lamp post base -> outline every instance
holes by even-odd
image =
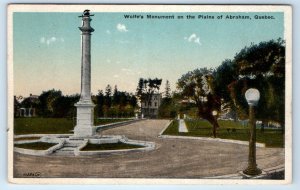
[[[243,171],[244,174],[252,176],[260,175],[262,172],[263,171],[256,167],[249,167]]]

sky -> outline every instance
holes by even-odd
[[[113,86],[117,85],[119,90],[135,93],[139,78],[157,77],[164,79],[160,90],[163,91],[166,80],[170,80],[171,90],[175,90],[177,80],[184,74],[197,68],[205,67],[216,68],[226,59],[233,59],[235,54],[245,47],[251,44],[274,39],[283,38],[284,34],[283,19],[283,13],[278,12],[268,13],[185,13],[107,13],[93,12],[91,25],[95,30],[92,34],[91,52],[92,82],[92,93],[97,94],[98,90],[103,89],[109,84]],[[81,43],[79,27],[81,23],[80,13],[62,13],[48,12],[42,13],[18,12],[13,14],[13,49],[14,95],[27,97],[30,93],[38,95],[45,91],[53,88],[62,91],[64,95],[80,93]],[[146,19],[147,14],[156,15],[174,15],[175,19]],[[239,15],[250,16],[251,19],[244,20],[232,19],[224,19],[226,15]],[[125,19],[123,14],[142,15],[145,19]],[[275,19],[254,19],[254,15],[272,15]],[[197,19],[199,15],[207,15],[216,17],[213,19]],[[195,15],[196,19],[186,19],[185,15]],[[180,14],[185,19],[176,19]],[[217,19],[218,15],[223,15],[223,19]]]

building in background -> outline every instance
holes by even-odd
[[[29,97],[23,98],[22,96],[18,97],[14,96],[14,117],[35,117],[36,115],[36,108],[39,102],[39,97],[38,95],[34,95],[30,94]]]
[[[141,105],[141,113],[144,117],[151,118],[157,118],[158,116],[158,110],[161,104],[162,98],[162,94],[160,93],[156,93],[151,96],[151,100],[149,102],[146,100],[142,100]]]

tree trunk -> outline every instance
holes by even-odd
[[[206,120],[210,123],[212,124],[213,128],[212,127],[213,131],[213,135],[215,139],[217,136],[217,132],[216,132],[219,127],[220,127],[217,121],[217,118],[216,117],[212,115],[212,111],[208,110],[210,111],[205,111],[205,112],[201,109],[203,108],[198,108],[199,112],[199,116]]]

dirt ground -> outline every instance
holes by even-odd
[[[124,126],[111,129],[104,131],[103,134],[108,135],[124,135],[130,139],[151,141],[156,143],[156,149],[151,151],[116,155],[111,155],[84,157],[68,157],[48,156],[44,157],[24,155],[17,153],[14,154],[14,177],[25,177],[29,173],[38,173],[41,177],[80,178],[84,177],[99,178],[199,178],[216,176],[230,174],[234,174],[246,168],[248,155],[248,146],[229,143],[224,143],[198,140],[182,139],[166,139],[158,138],[158,134],[166,125],[170,121],[166,120],[145,120]],[[273,167],[279,165],[284,164],[284,148],[257,148],[257,165],[262,169]]]

